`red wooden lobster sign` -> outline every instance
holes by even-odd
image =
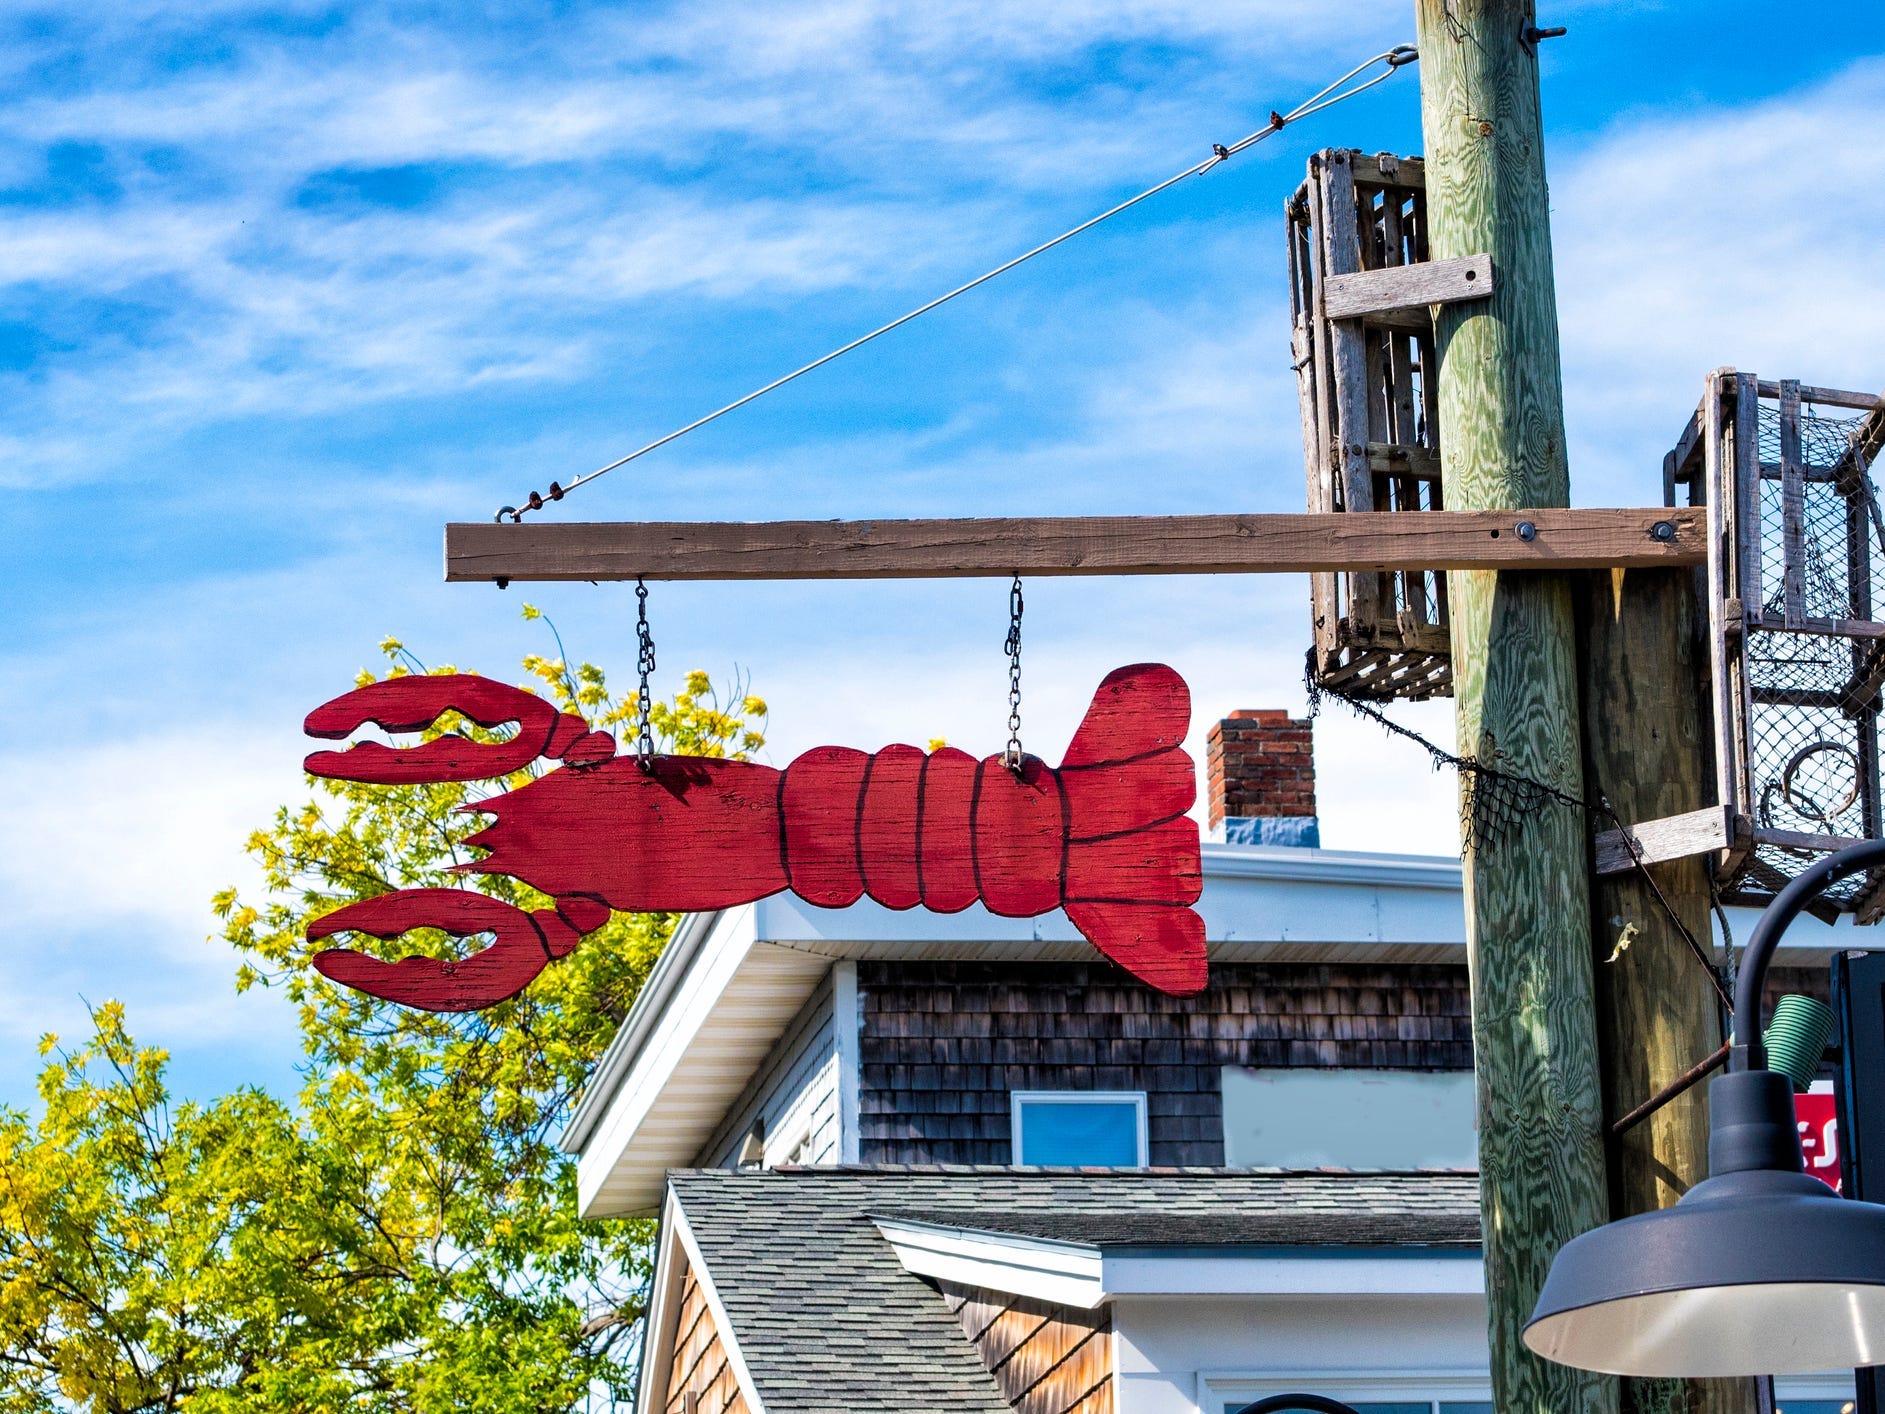
[[[888,908],[957,912],[978,901],[996,915],[1027,918],[1060,909],[1100,952],[1155,987],[1180,995],[1201,991],[1206,979],[1203,921],[1192,908],[1202,888],[1193,763],[1181,746],[1189,723],[1189,689],[1171,667],[1145,663],[1115,670],[1102,683],[1059,768],[1025,756],[1020,771],[955,750],[813,748],[780,770],[761,764],[688,756],[619,757],[614,737],[520,689],[471,675],[408,676],[367,685],[316,708],[305,721],[310,736],[341,740],[368,722],[393,732],[418,731],[452,710],[487,728],[516,723],[514,738],[482,744],[452,733],[409,749],[368,742],[307,757],[311,774],[382,785],[497,778],[545,756],[563,763],[529,784],[471,808],[496,818],[469,840],[488,854],[460,871],[512,876],[553,897],[554,907],[529,912],[473,891],[404,888],[344,907],[309,925],[310,941],[350,931],[388,939],[418,927],[495,937],[485,949],[456,961],[414,955],[392,963],[342,948],[319,952],[314,965],[329,978],[378,997],[433,1011],[476,1010],[512,996],[615,912],[697,912],[732,907],[788,889],[813,905],[844,908],[866,895]]]

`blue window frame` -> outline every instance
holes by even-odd
[[[1148,1161],[1146,1095],[1136,1091],[1017,1091],[1010,1094],[1014,1163],[1032,1166],[1081,1166],[1144,1167]]]

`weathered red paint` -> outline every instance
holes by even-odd
[[[449,734],[409,750],[371,742],[309,756],[306,769],[317,775],[388,785],[503,776],[544,755],[565,766],[475,808],[496,818],[469,840],[488,854],[461,871],[512,876],[553,897],[555,908],[527,912],[468,890],[405,889],[342,908],[309,925],[311,941],[351,931],[388,939],[418,927],[495,935],[491,946],[460,961],[411,956],[393,963],[339,948],[320,952],[314,963],[326,976],[378,997],[439,1012],[476,1009],[510,997],[614,912],[695,912],[730,907],[789,889],[816,906],[843,907],[866,895],[888,908],[957,911],[979,899],[992,913],[1026,918],[1064,907],[1076,927],[1105,955],[1160,990],[1189,995],[1205,986],[1204,929],[1193,905],[1202,888],[1197,824],[1185,816],[1195,797],[1195,768],[1181,746],[1189,719],[1189,689],[1170,667],[1147,664],[1118,669],[1104,680],[1058,771],[1029,756],[1019,773],[949,748],[930,754],[896,745],[872,755],[834,746],[811,750],[784,768],[698,757],[656,756],[647,766],[615,753],[614,739],[522,690],[467,675],[411,676],[369,685],[316,709],[306,721],[310,735],[341,739],[368,721],[395,732],[422,729],[453,710],[486,727],[517,723],[514,739],[487,745]]]

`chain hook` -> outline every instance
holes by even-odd
[[[1022,776],[1025,758],[1020,737],[1021,671],[1021,632],[1024,604],[1022,580],[1017,572],[1011,583],[1009,598],[1010,623],[1004,649],[1009,661],[1009,710],[1008,725],[1010,736],[1001,761],[1004,767],[1019,780]]]
[[[644,774],[653,773],[655,750],[651,720],[652,699],[649,679],[656,666],[655,651],[647,616],[648,591],[644,580],[638,576],[636,583],[638,661],[639,684],[637,701],[639,725],[636,753],[637,764]]]

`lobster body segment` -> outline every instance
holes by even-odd
[[[476,808],[495,819],[468,841],[488,852],[466,872],[512,876],[555,898],[558,906],[508,923],[492,912],[510,907],[474,894],[480,906],[452,905],[452,890],[407,890],[341,909],[310,927],[311,938],[352,930],[386,937],[416,926],[496,933],[497,944],[460,964],[413,957],[394,964],[337,949],[314,959],[324,973],[370,993],[415,1006],[458,1011],[503,1000],[613,912],[692,912],[728,908],[788,889],[815,906],[846,907],[866,896],[887,908],[957,912],[980,900],[993,914],[1028,918],[1060,908],[1102,953],[1161,990],[1191,994],[1205,985],[1204,933],[1193,905],[1202,888],[1192,760],[1181,747],[1189,719],[1188,691],[1174,670],[1138,664],[1107,676],[1058,769],[1029,756],[1012,772],[1001,758],[896,745],[872,754],[841,747],[816,747],[779,770],[759,764],[698,757],[601,758],[597,737],[518,689],[509,709],[493,702],[493,684],[478,678],[477,722],[497,726],[507,711],[568,765]],[[320,735],[345,735],[347,716],[407,729],[439,714],[454,678],[391,679],[317,709]],[[308,758],[313,774],[392,781],[424,778],[385,746],[370,744]],[[418,749],[461,779],[474,778],[478,751],[490,749],[493,774],[517,769],[515,740],[489,747],[447,736]],[[482,960],[502,950],[503,968]]]

